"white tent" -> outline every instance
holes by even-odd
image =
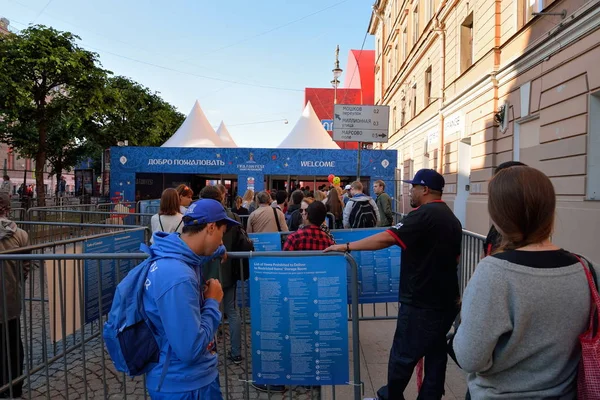
[[[200,106],[199,102],[196,101],[191,111],[183,123],[179,128],[162,146],[163,147],[223,147],[223,143],[210,124]]]
[[[308,102],[300,118],[294,127],[284,140],[279,144],[278,148],[300,148],[323,149],[340,149],[340,147],[336,144],[328,133],[324,128],[316,114],[310,102]]]
[[[223,121],[221,121],[221,123],[216,132],[220,139],[224,147],[236,148],[238,147],[237,145],[231,136]]]

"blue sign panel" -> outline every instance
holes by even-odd
[[[399,294],[400,271],[401,265],[401,249],[397,246],[393,246],[386,249],[375,251],[353,251],[352,255],[355,259],[358,265],[359,295],[359,303],[374,303],[397,302]],[[343,244],[360,240],[366,237],[382,232],[386,228],[374,228],[376,229],[356,230],[334,230],[332,232],[337,244]],[[351,303],[350,291],[348,294],[348,303]],[[350,288],[350,272],[348,275],[348,284]]]
[[[108,313],[112,305],[116,285],[124,278],[126,274],[140,262],[139,260],[85,260],[84,267],[84,288],[85,322],[88,323],[97,320],[99,316]],[[133,253],[139,251],[140,244],[144,242],[144,230],[117,234],[86,241],[83,248],[83,253]],[[102,314],[100,314],[100,300],[102,304]]]
[[[249,238],[254,242],[255,251],[282,251],[281,234],[278,232],[275,233],[252,233],[248,234]]]
[[[346,296],[347,291],[346,276],[347,263],[343,256],[324,257],[299,257],[289,258],[259,257],[251,260],[251,271],[250,288],[253,294],[251,298],[252,342],[252,364],[253,380],[260,384],[295,385],[334,385],[347,384],[349,380],[348,330]]]

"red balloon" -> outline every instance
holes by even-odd
[[[330,174],[328,177],[328,179],[329,183],[333,183],[333,178],[334,180],[335,176],[334,174]]]

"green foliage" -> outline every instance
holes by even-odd
[[[132,146],[159,146],[171,136],[184,120],[184,116],[146,87],[122,76],[110,77],[111,73],[101,68],[97,55],[78,46],[76,35],[41,26],[34,26],[24,30],[18,35],[0,36],[0,141],[8,144],[25,157],[36,159],[36,179],[39,198],[43,198],[43,168],[48,160],[52,167],[51,174],[60,174],[64,168],[68,170],[86,158],[102,154],[102,149],[115,145],[119,141],[127,140]]]
[[[114,146],[119,141],[128,140],[130,146],[160,146],[175,132],[185,119],[184,115],[176,111],[174,107],[164,101],[157,93],[153,93],[147,88],[127,78],[120,76],[108,78],[105,94],[105,108],[99,114],[97,119],[98,130],[95,142],[103,148]]]

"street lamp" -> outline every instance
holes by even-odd
[[[335,60],[334,69],[332,70],[334,79],[331,82],[332,85],[334,89],[334,104],[337,104],[337,89],[340,83],[339,79],[341,76],[343,72],[339,65],[339,45],[337,45],[335,55]]]

